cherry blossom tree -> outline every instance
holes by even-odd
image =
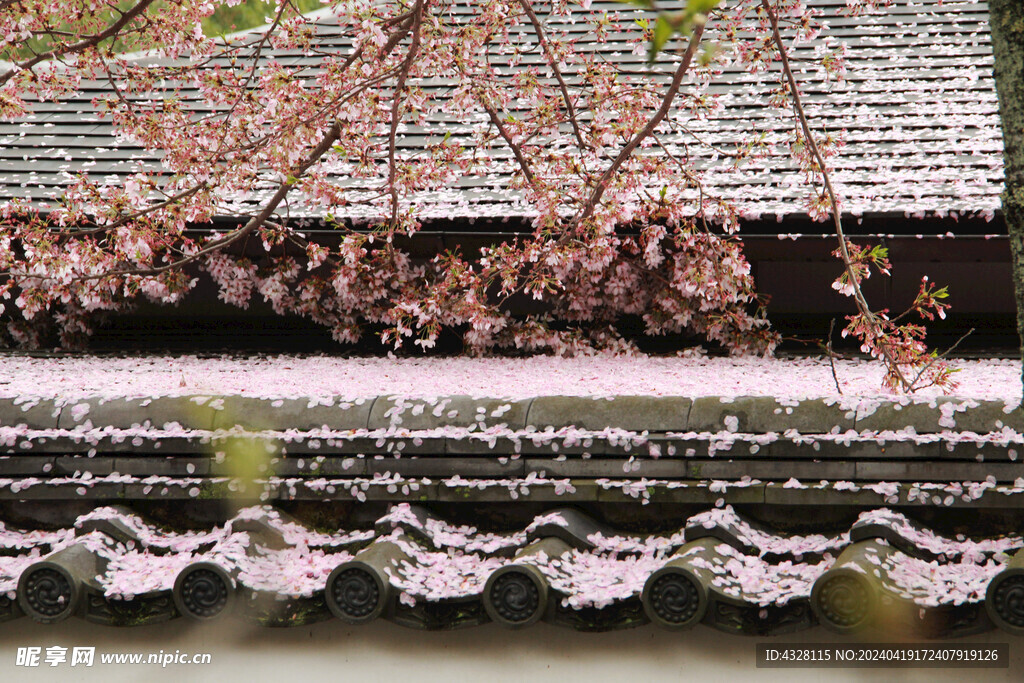
[[[259,296],[281,314],[299,314],[327,327],[339,342],[354,342],[372,329],[387,345],[433,347],[443,329],[456,330],[470,353],[501,349],[571,353],[589,349],[631,349],[614,325],[625,315],[641,316],[649,335],[693,331],[737,353],[771,353],[780,338],[769,326],[738,240],[739,212],[705,185],[699,166],[677,140],[688,118],[710,117],[718,105],[707,84],[729,62],[779,75],[773,102],[783,117],[791,106],[799,114],[789,147],[818,190],[807,208],[814,218],[833,218],[845,269],[835,288],[854,297],[858,310],[847,329],[888,366],[887,386],[906,391],[928,383],[950,384],[948,367],[924,348],[922,328],[871,310],[859,287],[872,268],[887,270],[886,254],[852,245],[842,233],[840,206],[829,179],[827,162],[842,150],[841,135],[816,132],[801,108],[799,85],[787,63],[787,44],[814,39],[822,29],[820,18],[796,0],[693,0],[668,9],[647,1],[640,21],[634,8],[574,0],[486,0],[460,12],[452,0],[341,1],[328,8],[335,37],[327,45],[317,38],[324,15],[303,16],[290,0],[279,0],[265,30],[214,40],[200,26],[220,2],[203,2],[8,0],[0,2],[0,55],[9,62],[0,75],[0,116],[16,119],[29,113],[33,100],[61,101],[87,80],[106,82],[109,93],[95,102],[121,137],[160,153],[161,166],[112,185],[81,171],[57,205],[43,210],[27,201],[11,200],[0,207],[0,280],[7,334],[19,344],[39,344],[55,328],[63,345],[82,344],[99,312],[122,310],[141,298],[173,305],[206,274],[216,282],[222,300],[243,307]],[[424,263],[397,246],[458,200],[449,188],[483,183],[500,166],[505,169],[506,187],[532,224],[531,232],[472,254],[443,253]],[[584,47],[623,36],[632,53],[657,57],[647,70]],[[925,283],[907,314],[942,315],[944,291]],[[336,230],[332,241],[315,240],[304,234],[300,208],[326,218]],[[823,74],[843,77],[842,45],[832,45],[818,55]],[[763,142],[753,137],[729,152],[739,161],[766,156]],[[190,230],[219,216],[244,216],[235,226],[206,235]],[[276,49],[315,58],[316,68],[263,57]],[[538,301],[536,314],[513,315],[510,302],[525,297]],[[266,252],[258,259],[243,255],[242,244],[258,240]],[[411,147],[402,140],[413,129],[422,141]],[[852,13],[875,0],[848,1]]]

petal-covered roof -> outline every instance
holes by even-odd
[[[310,358],[202,359],[202,366],[227,394],[195,394],[180,386],[187,359],[35,358],[9,355],[0,385],[0,617],[57,621],[73,614],[100,623],[137,624],[186,615],[209,619],[230,609],[263,624],[295,624],[337,617],[355,624],[382,617],[415,628],[452,628],[494,621],[520,627],[541,620],[585,630],[608,630],[654,622],[671,629],[703,624],[732,633],[771,634],[824,625],[843,633],[878,624],[937,636],[966,634],[998,626],[1024,634],[1017,596],[1024,557],[1017,518],[1024,496],[1017,451],[1024,448],[1024,420],[1019,405],[972,381],[971,373],[1019,375],[1016,363],[987,362],[964,371],[976,397],[822,396],[829,384],[777,396],[744,395],[762,383],[786,387],[772,372],[806,372],[809,361],[763,363],[762,375],[726,387],[714,359],[631,359],[636,374],[654,370],[723,388],[723,395],[659,395],[659,381],[621,375],[622,386],[644,386],[649,395],[595,395],[602,359],[559,360],[539,369],[525,363],[513,379],[491,374],[489,398],[454,361],[442,360],[451,387],[467,393],[437,396],[428,363]],[[536,395],[535,383],[545,378],[548,390],[570,385],[579,395]],[[476,360],[479,371],[500,372],[503,361]],[[836,366],[841,375],[858,367],[848,362]]]
[[[735,634],[778,634],[822,625],[846,634],[870,627],[910,629],[923,636],[954,636],[989,630],[993,621],[1013,633],[1022,632],[1020,606],[1013,598],[1023,540],[1018,535],[988,539],[946,538],[886,508],[863,513],[848,531],[827,535],[788,535],[749,522],[728,506],[680,519],[677,529],[648,535],[615,530],[573,509],[559,508],[536,517],[524,528],[496,533],[448,521],[422,508],[399,503],[366,529],[315,529],[270,506],[242,508],[222,524],[186,532],[166,529],[123,507],[99,507],[79,516],[70,528],[32,531],[0,526],[0,621],[27,615],[48,624],[75,615],[95,622],[119,625],[148,623],[183,616],[207,620],[227,613],[270,625],[298,625],[336,617],[355,625],[382,618],[413,628],[446,629],[496,622],[518,628],[541,620],[582,630],[610,630],[654,623],[672,630],[704,625]]]
[[[991,214],[998,209],[1002,175],[1001,142],[985,3],[979,0],[895,0],[890,7],[855,18],[843,17],[844,0],[809,0],[808,7],[821,10],[829,28],[825,33],[848,44],[846,81],[824,88],[814,71],[798,75],[805,83],[807,109],[815,127],[845,132],[846,148],[835,162],[834,179],[847,214]],[[752,75],[732,64],[710,83],[708,92],[720,98],[721,108],[709,119],[693,118],[679,109],[672,115],[678,129],[662,136],[668,148],[694,156],[707,190],[735,203],[746,216],[802,215],[811,191],[787,154],[786,139],[793,123],[788,113],[768,107],[773,75]],[[92,108],[92,99],[110,93],[108,84],[92,81],[62,101],[36,103],[26,119],[0,122],[0,198],[28,198],[43,206],[54,204],[76,173],[87,172],[94,178],[121,187],[135,171],[159,169],[160,151],[145,150],[116,134],[109,121]],[[407,198],[425,218],[522,217],[533,211],[509,185],[514,162],[509,151],[491,152],[477,170],[444,189]],[[481,112],[457,121],[446,115],[402,127],[398,153],[412,156],[429,140],[451,135],[458,143],[471,145],[472,134],[489,124]],[[585,48],[601,51],[609,58],[644,69],[644,55],[635,53],[624,34],[613,34],[607,42],[596,43],[587,23],[561,26]],[[768,143],[778,147],[767,157],[736,167],[713,149],[729,148],[750,130],[764,133]],[[264,46],[260,59],[301,66],[305,77],[317,75],[317,57]],[[241,216],[253,210],[264,194],[259,191],[228,200],[221,211]],[[321,43],[329,47],[339,40],[336,25],[326,13],[318,21]],[[351,206],[333,211],[337,216],[376,217],[380,206]],[[289,215],[321,216],[324,210],[293,198]],[[417,84],[441,99],[450,96],[450,84],[423,80]],[[822,46],[821,39],[794,49],[798,65]],[[351,168],[334,161],[327,174],[345,185]],[[200,112],[205,108],[196,89],[186,88],[185,96]],[[471,14],[473,3],[455,4],[451,12]],[[629,12],[623,4],[594,2],[594,6]],[[535,53],[521,67],[536,66],[543,57]],[[512,78],[516,69],[505,69],[502,75]]]
[[[244,491],[266,501],[329,500],[626,503],[833,505],[837,506],[924,505],[981,508],[1016,508],[1024,497],[1024,482],[1017,461],[1024,439],[1019,400],[1007,400],[1020,366],[1008,361],[965,362],[961,397],[832,395],[830,368],[824,361],[758,361],[727,372],[724,359],[632,358],[624,371],[622,358],[540,359],[536,362],[472,359],[396,360],[305,358],[36,358],[7,356],[0,400],[0,499],[172,500],[233,498]],[[835,371],[845,379],[865,369],[863,363],[839,361]]]

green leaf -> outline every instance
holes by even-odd
[[[720,0],[690,0],[687,4],[686,12],[688,16],[693,16],[697,14],[705,14],[712,10],[719,4]]]
[[[664,46],[676,31],[675,27],[670,22],[665,15],[661,15],[657,18],[650,46],[650,61],[653,62],[657,53],[661,51]]]
[[[669,13],[665,12],[660,13],[656,20],[650,45],[649,58],[650,63],[654,62],[657,54],[661,51],[674,34],[689,35],[695,23],[703,23],[703,15],[712,10],[719,4],[720,0],[688,0],[684,10]],[[656,9],[653,0],[620,0],[624,3],[650,10]],[[650,25],[649,21],[644,18],[634,20],[640,28],[647,30]],[[701,58],[706,63],[713,59],[714,53],[706,53]]]
[[[707,66],[713,60],[720,50],[720,47],[716,44],[708,44],[698,59],[701,66]]]

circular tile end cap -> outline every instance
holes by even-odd
[[[211,562],[199,562],[187,566],[178,575],[175,581],[172,594],[174,602],[180,614],[199,620],[208,620],[213,619],[227,612],[234,601],[235,591],[235,582],[223,568]]]
[[[538,622],[547,610],[549,588],[546,580],[537,568],[527,565],[510,565],[499,569],[492,573],[486,582],[483,593],[483,601],[486,612],[493,621],[509,628],[522,628]]]
[[[328,577],[325,588],[325,601],[332,614],[344,622],[352,624],[361,624],[370,622],[381,616],[386,605],[389,592],[389,584],[376,568],[364,562],[356,560],[343,563],[335,568]]]
[[[665,566],[653,573],[645,583],[641,596],[644,611],[652,622],[663,628],[671,630],[683,630],[690,629],[702,620],[707,610],[708,600],[707,590],[704,585],[690,570],[675,566]]]
[[[997,574],[990,582],[986,591],[985,608],[991,621],[1001,629],[1016,636],[1024,636],[1024,568],[1012,567]]]
[[[17,592],[19,605],[24,613],[41,623],[54,623],[65,620],[74,613],[80,598],[81,591],[77,580],[62,565],[48,561],[42,561],[33,564],[22,572],[19,579]]]
[[[867,626],[876,612],[878,598],[874,587],[866,574],[847,568],[839,568],[827,572],[816,580],[811,591],[810,604],[819,622],[828,629],[841,634],[850,634],[861,630]]]

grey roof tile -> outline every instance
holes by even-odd
[[[847,145],[835,168],[834,181],[844,199],[844,209],[851,214],[957,212],[990,214],[998,209],[1002,177],[1001,144],[985,4],[980,0],[898,0],[877,14],[852,18],[841,15],[846,3],[836,0],[810,0],[807,6],[822,10],[832,34],[848,42],[848,80],[826,92],[811,73],[804,77],[809,114],[816,124],[847,131]],[[28,197],[41,206],[50,206],[70,180],[59,171],[86,171],[115,185],[139,169],[134,164],[110,165],[139,158],[142,168],[159,169],[160,151],[144,151],[129,141],[116,142],[109,125],[91,108],[91,100],[108,91],[103,82],[84,82],[81,91],[58,103],[39,102],[26,120],[0,122],[0,158],[12,161],[0,164],[0,197]],[[801,172],[781,154],[737,170],[705,149],[692,148],[708,186],[751,216],[801,214],[808,191]],[[766,105],[767,76],[749,74],[729,65],[711,85],[711,92],[722,96],[722,112],[708,120],[692,120],[677,110],[673,119],[686,123],[694,133],[720,146],[728,146],[752,126],[783,144],[789,123]],[[495,153],[479,177],[460,181],[454,188],[413,196],[423,217],[527,216],[531,211],[519,194],[508,187],[513,165],[508,154]],[[399,149],[413,153],[429,138],[451,133],[467,145],[474,122],[439,116],[405,130]],[[643,56],[630,54],[625,34],[611,34],[607,43],[593,43],[585,25],[559,23],[579,40],[581,50],[597,51],[639,70],[646,69]],[[318,74],[318,56],[268,48],[262,57],[303,66],[306,78]],[[320,46],[327,51],[345,50],[346,40],[326,15],[320,14]],[[244,214],[253,210],[265,194],[254,192],[226,203],[222,213]],[[318,215],[321,210],[292,201],[290,215]],[[426,79],[420,84],[444,97],[447,85],[439,79]],[[194,91],[185,93],[184,101],[199,111],[210,111]],[[352,207],[345,209],[352,218],[375,216],[377,210]],[[792,50],[796,63],[812,54],[814,46],[804,45]],[[19,158],[46,161],[32,169],[18,168]],[[689,139],[683,134],[663,136],[668,144],[681,144]],[[330,171],[341,184],[347,171],[339,166]],[[576,77],[571,66],[565,74],[571,83]],[[468,11],[467,7],[453,5],[455,12]],[[228,66],[226,58],[211,63]],[[615,11],[633,11],[616,4]]]
[[[1000,626],[1011,633],[1021,633],[1014,593],[1024,561],[1019,535],[984,538],[947,537],[924,524],[883,508],[862,513],[847,533],[790,534],[753,522],[727,507],[661,521],[662,532],[628,532],[572,509],[557,509],[535,516],[527,526],[492,532],[458,524],[423,508],[397,504],[370,526],[339,528],[321,521],[316,528],[271,506],[242,508],[229,519],[185,531],[165,528],[122,506],[97,508],[78,516],[68,528],[22,529],[4,527],[0,542],[0,622],[27,615],[48,624],[74,616],[110,626],[152,623],[182,616],[206,620],[227,615],[268,625],[301,625],[333,616],[355,625],[381,618],[420,629],[443,629],[494,622],[513,629],[541,621],[584,630],[607,630],[652,622],[676,630],[702,625],[735,634],[770,635],[822,625],[842,633],[857,633],[879,619],[900,619],[900,626],[916,636],[955,637]]]

